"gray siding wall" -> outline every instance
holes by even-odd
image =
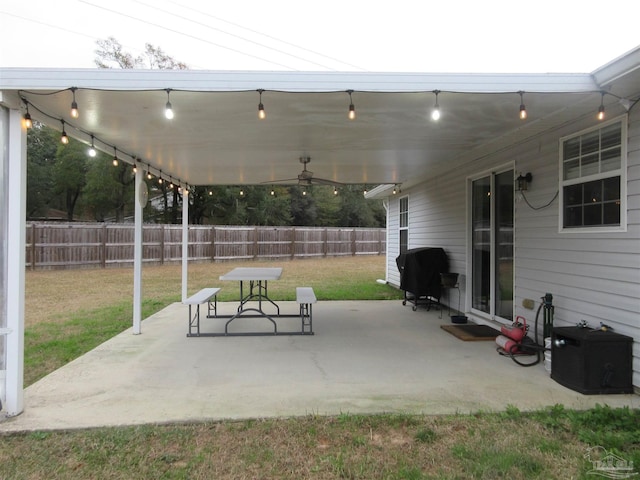
[[[603,322],[613,327],[616,332],[634,337],[634,386],[640,388],[640,106],[628,116],[627,201],[627,231],[602,233],[558,233],[559,206],[557,197],[547,208],[540,208],[552,200],[559,188],[559,139],[595,125],[592,117],[582,119],[553,132],[547,132],[529,140],[436,176],[402,194],[409,194],[409,248],[430,246],[443,247],[449,254],[450,270],[467,275],[467,215],[468,197],[468,178],[512,163],[516,175],[531,172],[534,178],[525,195],[532,208],[516,192],[515,213],[515,314],[524,316],[532,324],[541,298],[546,293],[553,294],[555,310],[554,325],[559,326],[574,325],[584,319],[593,328]],[[398,201],[394,196],[389,203],[388,282],[399,285],[395,259],[398,253],[397,229]],[[535,299],[535,310],[523,309],[523,299]],[[463,288],[463,310],[465,293]]]

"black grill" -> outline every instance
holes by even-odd
[[[424,304],[430,307],[432,303],[439,303],[442,292],[442,287],[440,274],[448,272],[448,259],[444,249],[436,247],[426,247],[408,250],[396,258],[396,263],[400,273],[400,287],[404,292],[404,303],[409,302],[414,305],[414,311],[419,304]]]

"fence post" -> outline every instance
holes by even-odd
[[[253,228],[254,234],[254,238],[253,247],[254,251],[253,252],[253,256],[254,260],[257,259],[259,251],[258,250],[258,228],[257,226]]]
[[[32,270],[35,270],[36,266],[36,224],[32,222],[32,232],[31,253],[31,262]]]
[[[323,256],[327,258],[328,252],[328,229],[329,228],[325,227],[322,232],[323,244],[322,246],[323,250]]]
[[[291,259],[295,259],[296,243],[296,229],[297,228],[293,227],[291,228],[291,232],[290,251]]]
[[[356,230],[356,228],[353,228],[351,234],[351,246],[352,256],[355,256],[357,252]]]
[[[164,224],[161,224],[160,246],[160,265],[164,265],[165,255],[165,236],[167,231]],[[171,230],[168,231],[171,232]]]
[[[101,229],[101,243],[100,260],[101,268],[106,268],[106,257],[107,255],[106,250],[106,246],[107,232],[106,223],[103,223]]]
[[[215,226],[212,225],[211,230],[211,258],[212,262],[215,261],[216,247],[216,231]]]

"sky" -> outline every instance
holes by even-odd
[[[583,0],[485,0],[451,0],[435,2],[431,0],[323,0],[319,2],[288,0],[259,1],[255,0],[203,1],[175,0],[3,0],[0,4],[0,67],[95,68],[96,41],[115,37],[127,52],[139,56],[148,42],[193,69],[222,70],[408,72],[459,73],[589,73],[640,45],[640,31],[631,25],[640,17],[640,0],[610,0],[596,8]]]

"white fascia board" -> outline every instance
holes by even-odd
[[[465,93],[499,93],[520,91],[548,93],[577,92],[588,92],[597,90],[593,75],[584,73],[568,74],[553,73],[539,74],[496,74],[474,73],[453,74],[439,73],[305,72],[237,71],[109,69],[54,69],[2,68],[0,72],[0,89],[13,90],[58,90],[72,87],[108,90],[158,90],[165,89],[216,92],[263,90],[291,92],[327,92],[351,90],[363,92],[426,92],[436,90]]]
[[[395,184],[382,184],[377,186],[369,191],[364,195],[366,199],[383,199],[388,197],[392,195],[393,188],[397,185]]]
[[[594,71],[592,75],[596,84],[600,88],[604,87],[625,76],[639,69],[640,69],[640,45],[634,49],[613,60],[605,65]]]

